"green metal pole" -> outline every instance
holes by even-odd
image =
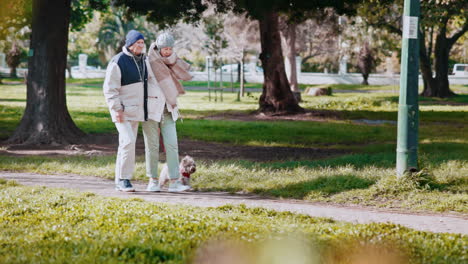
[[[404,0],[402,46],[401,68],[400,83],[400,90],[398,114],[397,158],[397,176],[400,177],[409,171],[414,171],[418,169],[418,160],[417,156],[418,144],[418,124],[419,120],[418,97],[419,48],[418,31],[420,9],[420,0]]]

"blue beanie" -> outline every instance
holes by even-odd
[[[127,48],[131,46],[136,42],[141,39],[145,40],[144,39],[144,36],[139,32],[135,30],[130,30],[126,36],[125,47]]]

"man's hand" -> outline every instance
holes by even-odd
[[[121,123],[124,122],[124,114],[122,110],[120,110],[116,112],[116,121],[117,123]]]

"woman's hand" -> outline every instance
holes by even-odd
[[[124,114],[122,110],[120,110],[116,112],[116,121],[117,123],[121,123],[124,122]]]

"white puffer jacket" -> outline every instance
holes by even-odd
[[[122,110],[124,114],[124,121],[144,121],[144,84],[140,76],[132,54],[124,47],[122,52],[114,57],[109,64],[106,71],[106,75],[103,86],[103,90],[106,101],[108,105],[113,122],[116,122],[116,112]]]

